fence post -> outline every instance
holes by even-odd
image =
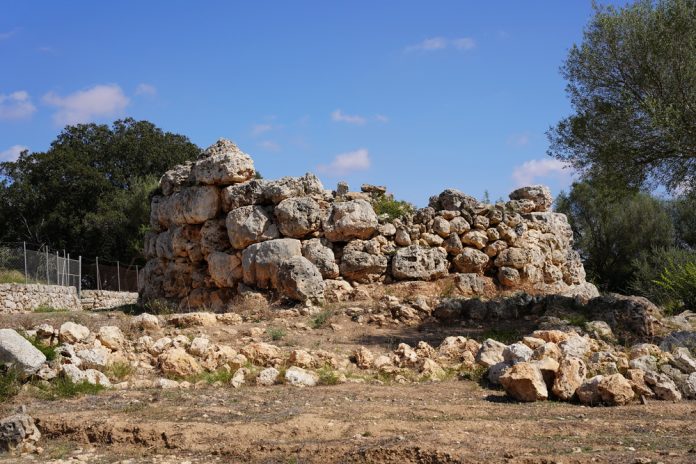
[[[98,257],[95,258],[96,262],[96,268],[97,286],[97,290],[100,290],[100,283],[99,266]]]
[[[46,279],[47,285],[50,285],[49,268],[49,260],[48,251],[48,247],[47,245],[45,251],[45,255],[46,275]]]
[[[60,285],[59,266],[59,253],[60,252],[56,251],[56,285]]]
[[[78,259],[78,296],[81,296],[81,275],[82,265],[82,261],[81,254]]]
[[[139,293],[139,269],[137,263],[136,265],[136,285],[137,293]]]
[[[117,284],[119,293],[121,291],[120,282],[120,264],[118,260],[117,263]]]
[[[24,270],[25,280],[25,284],[28,284],[28,276],[27,257],[26,243],[24,240],[23,244],[24,258]]]

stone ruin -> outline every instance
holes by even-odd
[[[374,212],[375,202],[391,198],[384,187],[363,185],[360,192],[352,192],[341,182],[336,191],[326,190],[314,174],[270,180],[256,178],[253,160],[230,141],[222,139],[201,153],[196,161],[180,165],[165,173],[160,181],[160,191],[151,199],[151,232],[145,237],[145,254],[148,261],[141,274],[141,300],[165,299],[178,304],[181,310],[202,308],[226,312],[237,296],[260,291],[272,297],[311,304],[356,298],[356,290],[404,281],[434,281],[449,279],[458,295],[498,296],[523,291],[533,294],[559,294],[589,298],[598,295],[595,287],[585,281],[585,272],[578,253],[572,249],[572,231],[564,214],[551,212],[552,199],[548,187],[537,185],[514,190],[506,203],[486,204],[453,188],[431,198],[428,206],[396,218]]]

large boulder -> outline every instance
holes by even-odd
[[[460,253],[453,259],[453,263],[459,272],[466,273],[473,273],[482,275],[490,259],[487,254],[473,248],[463,248]]]
[[[479,203],[476,199],[456,189],[446,189],[437,196],[431,198],[429,204],[430,207],[436,210],[452,210],[471,209]]]
[[[87,338],[90,334],[89,328],[83,325],[75,323],[71,321],[67,321],[60,326],[59,331],[59,336],[61,341],[65,343],[69,343],[73,344],[81,341]]]
[[[227,185],[247,181],[255,176],[255,171],[253,161],[248,155],[244,153],[231,141],[224,139],[220,139],[214,144],[207,148],[201,156],[191,167],[191,176],[194,181],[201,184],[214,185]]]
[[[531,402],[548,399],[548,390],[541,371],[537,365],[529,362],[523,362],[514,365],[500,376],[499,381],[505,390],[507,394],[518,401]]]
[[[24,413],[19,413],[0,419],[0,452],[17,451],[21,453],[35,450],[35,446],[41,437],[41,433],[36,426],[32,417]]]
[[[585,309],[587,316],[592,319],[599,319],[607,322],[617,334],[642,338],[656,336],[655,328],[661,315],[660,309],[646,298],[637,296],[625,296],[617,294],[609,294],[596,297],[589,301]]]
[[[324,298],[324,284],[321,273],[310,261],[301,256],[296,256],[280,263],[277,276],[278,284],[278,290],[286,297],[299,301],[323,302]]]
[[[12,329],[0,329],[0,363],[12,365],[20,369],[27,375],[35,374],[46,361],[46,356],[36,348],[27,340]]]
[[[553,202],[553,198],[549,189],[549,188],[543,185],[533,185],[531,186],[522,187],[510,193],[508,197],[512,200],[529,200],[533,203],[533,212],[545,212],[550,210]]]
[[[174,224],[201,224],[217,215],[220,203],[218,188],[211,186],[200,186],[198,187],[188,187],[167,197],[153,197],[151,208],[151,223],[156,228],[162,227],[166,228]]]
[[[602,401],[603,402],[609,405],[624,405],[630,402],[635,396],[631,383],[624,377],[620,374],[613,374],[602,377],[602,378],[597,385],[597,391]]]
[[[242,255],[243,279],[245,284],[250,285],[255,285],[262,288],[276,287],[278,281],[277,276],[278,268],[281,262],[285,261],[297,256],[302,256],[301,242],[297,239],[286,238],[271,240],[251,245],[245,249]]]
[[[208,270],[211,278],[217,287],[226,288],[233,288],[241,280],[243,275],[241,261],[237,255],[231,255],[226,253],[214,251],[207,256]]]
[[[200,230],[200,240],[199,244],[201,252],[204,257],[215,251],[221,252],[230,249],[230,244],[229,237],[227,232],[226,221],[223,217],[219,219],[210,219],[203,224]]]
[[[362,200],[353,200],[342,202],[334,203],[327,218],[324,223],[324,230],[326,238],[332,241],[348,241],[354,239],[369,239],[375,232],[379,224],[377,216],[369,202]]]
[[[334,252],[329,246],[329,242],[324,239],[315,238],[302,242],[302,255],[317,267],[324,279],[336,279],[339,275],[339,267],[336,263]]]
[[[310,196],[316,198],[320,198],[324,197],[324,191],[323,186],[319,179],[313,174],[308,173],[301,177],[292,177],[288,176],[277,180],[266,182],[263,186],[262,200],[274,204],[278,204],[288,198]]]
[[[190,177],[192,162],[188,162],[184,164],[175,166],[172,170],[166,171],[159,181],[159,185],[163,194],[167,196],[173,193],[181,190],[182,186],[186,184]]]
[[[295,238],[302,238],[320,229],[322,218],[322,211],[317,201],[310,197],[301,197],[299,198],[289,198],[282,201],[277,205],[274,212],[276,217],[279,230],[285,236]]]
[[[394,256],[391,269],[393,277],[400,280],[430,280],[444,277],[448,272],[449,263],[447,259],[447,252],[442,248],[424,248],[417,245],[411,245],[411,246],[399,249]]]
[[[246,206],[235,209],[229,212],[226,219],[226,225],[230,242],[235,249],[243,249],[252,244],[278,238],[279,234],[278,229],[271,216],[265,209],[259,206]]]
[[[386,272],[388,264],[388,260],[386,256],[361,251],[351,248],[344,251],[340,264],[340,272],[341,276],[350,281],[362,283],[368,283],[376,281]]]
[[[505,361],[503,354],[507,346],[502,343],[492,339],[486,339],[482,344],[476,356],[476,362],[484,367],[490,367],[498,363]]]
[[[311,386],[315,386],[319,380],[318,375],[313,372],[304,369],[296,366],[292,366],[286,370],[285,375],[285,379],[288,384],[300,387]]]
[[[171,348],[159,356],[158,360],[160,368],[165,375],[182,378],[201,373],[203,369],[195,358],[188,354],[184,348]]]
[[[577,389],[584,383],[587,372],[587,368],[585,364],[580,358],[570,357],[562,360],[559,365],[553,384],[552,391],[555,396],[562,400],[570,400],[574,396]]]

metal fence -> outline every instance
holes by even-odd
[[[97,258],[93,260],[85,259],[80,256],[74,257],[64,251],[54,251],[45,246],[32,249],[31,245],[24,243],[0,243],[0,283],[11,283],[44,284],[76,287],[79,292],[84,289],[138,292],[138,265],[123,265],[119,262],[106,262]]]

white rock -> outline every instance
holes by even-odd
[[[62,324],[59,330],[59,335],[62,342],[67,343],[71,343],[73,344],[81,341],[85,339],[90,335],[90,331],[88,327],[69,321]]]
[[[276,369],[271,367],[265,369],[260,372],[256,379],[257,385],[264,386],[271,386],[275,384],[280,374],[280,372]]]
[[[97,334],[97,338],[101,343],[105,347],[113,351],[121,349],[124,345],[125,341],[125,337],[123,333],[119,327],[113,326],[101,326]]]
[[[314,373],[301,368],[300,367],[292,366],[286,370],[285,376],[285,380],[291,385],[298,386],[315,386],[320,378]]]
[[[100,385],[107,388],[111,388],[111,384],[107,377],[102,373],[94,369],[81,370],[72,364],[64,364],[62,367],[63,374],[72,382],[77,384],[85,382],[94,385]]]
[[[511,345],[505,347],[503,351],[503,358],[508,364],[513,365],[521,362],[525,362],[530,360],[533,354],[533,350],[523,343],[518,342]]]
[[[4,364],[8,363],[16,366],[28,375],[35,373],[46,362],[46,358],[44,354],[36,348],[27,340],[12,329],[0,329],[0,363]]]
[[[131,319],[131,326],[135,328],[143,330],[154,331],[159,330],[160,326],[158,316],[147,313],[143,313]]]

